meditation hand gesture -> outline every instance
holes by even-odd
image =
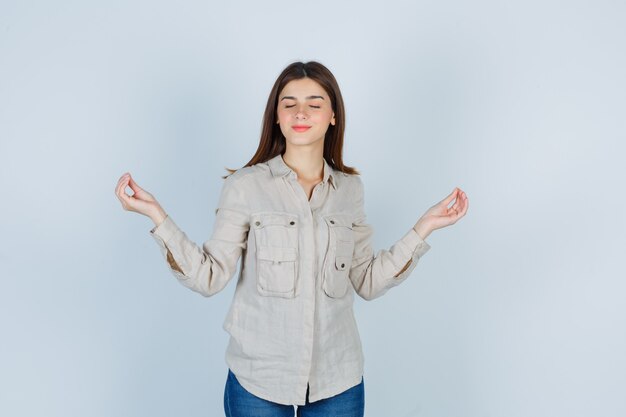
[[[160,224],[166,216],[166,214],[152,194],[140,187],[133,179],[129,172],[120,177],[115,192],[124,209],[128,211],[133,211],[151,218],[156,225]],[[130,187],[134,193],[133,195],[127,195],[125,191],[126,187]]]
[[[447,197],[427,210],[425,214],[419,219],[414,228],[419,235],[424,239],[434,230],[454,224],[467,213],[468,205],[468,200],[467,195],[457,187]],[[450,207],[447,206],[454,200],[454,204]]]

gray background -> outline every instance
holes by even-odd
[[[361,170],[366,187],[366,207],[377,249],[389,248],[424,212],[458,185],[469,194],[470,210],[458,224],[434,232],[427,240],[433,247],[407,281],[370,303],[356,298],[355,309],[366,357],[366,416],[626,416],[626,312],[623,264],[625,184],[626,6],[618,1],[554,1],[216,2],[96,1],[0,2],[0,264],[0,416],[221,416],[227,334],[220,328],[234,293],[235,279],[219,294],[207,299],[182,287],[173,277],[150,234],[151,220],[123,210],[113,191],[119,177],[129,170],[141,186],[152,192],[184,231],[199,244],[210,236],[224,167],[241,167],[257,148],[263,108],[273,82],[285,65],[297,60],[319,60],[337,75],[347,108],[345,162]]]

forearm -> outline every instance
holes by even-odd
[[[413,228],[424,241],[427,237],[432,231],[432,230],[429,226],[424,223],[423,219],[420,219],[414,226]]]
[[[355,249],[356,255],[353,259],[350,270],[350,278],[357,293],[365,300],[370,300],[382,296],[389,289],[399,284],[409,276],[421,257],[430,249],[430,245],[422,239],[420,235],[414,230],[409,229],[406,234],[388,249],[375,251],[371,244],[372,229],[369,225],[362,223],[353,224],[353,231],[356,231]]]
[[[155,226],[159,226],[167,216],[167,214],[159,205],[156,210],[152,213],[149,216],[153,222]]]
[[[188,237],[176,224],[170,216],[166,217],[160,225],[153,228],[150,233],[160,247],[169,264],[171,271],[181,284],[207,297],[212,295],[222,290],[235,273],[238,260],[246,244],[247,229],[244,224],[245,216],[236,219],[234,214],[229,218],[237,220],[227,223],[223,213],[217,218],[212,237],[200,246]],[[233,227],[234,223],[241,227]]]

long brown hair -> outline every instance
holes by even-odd
[[[328,68],[316,61],[294,62],[287,66],[281,73],[276,80],[268,98],[264,114],[260,140],[256,153],[244,167],[264,162],[286,151],[286,140],[279,125],[275,123],[277,119],[277,112],[278,96],[286,84],[293,80],[307,77],[315,81],[322,86],[330,98],[335,117],[335,125],[330,124],[324,138],[324,144],[323,157],[333,169],[349,174],[361,174],[353,167],[344,165],[342,158],[343,144],[345,125],[345,112],[343,100],[337,81]],[[226,178],[238,170],[226,168],[229,174],[221,178]]]

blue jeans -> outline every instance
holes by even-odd
[[[224,406],[226,417],[294,417],[294,405],[287,405],[275,403],[258,397],[249,392],[239,384],[233,372],[229,368],[224,394]],[[309,403],[307,389],[305,405],[296,406],[297,417],[364,417],[364,382],[363,377],[359,384],[347,390],[332,397]]]

